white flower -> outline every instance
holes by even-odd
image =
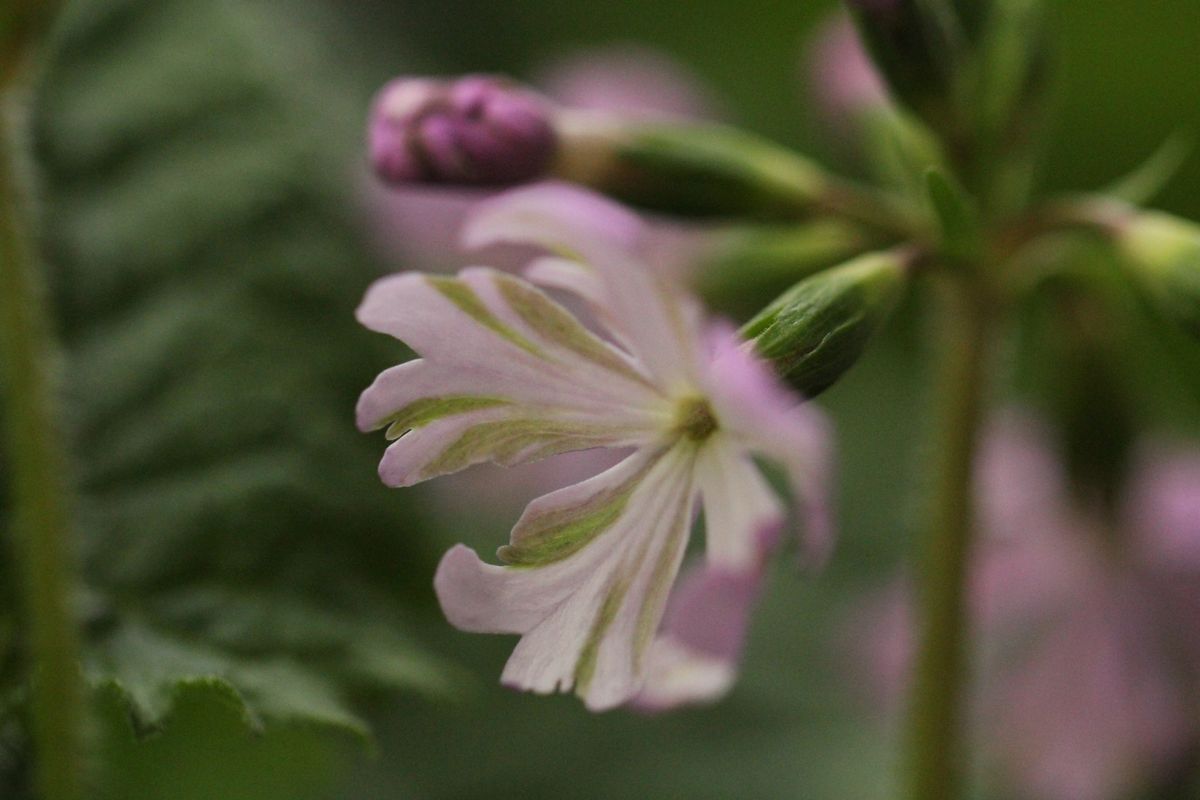
[[[612,339],[606,342],[530,282],[483,267],[466,268],[454,278],[412,272],[385,278],[371,288],[357,314],[364,325],[407,342],[421,357],[383,372],[359,400],[358,423],[363,430],[386,428],[393,441],[380,464],[380,476],[390,486],[407,486],[485,461],[508,465],[587,447],[632,448],[631,454],[607,472],[531,501],[497,556],[504,566],[488,564],[462,544],[445,554],[434,582],[447,619],[463,630],[522,636],[503,673],[504,684],[541,693],[574,689],[592,709],[607,709],[634,700],[655,707],[718,696],[730,685],[749,599],[702,637],[686,622],[690,609],[704,609],[705,590],[671,615],[684,623],[660,627],[699,505],[704,509],[706,548],[698,586],[726,587],[740,580],[755,591],[765,555],[785,520],[784,509],[751,457],[759,454],[785,468],[792,494],[806,506],[809,551],[821,553],[829,540],[824,518],[827,447],[823,419],[785,392],[730,331],[703,336],[697,306],[638,256],[645,233],[638,219],[620,206],[578,189],[552,184],[513,191],[482,207],[467,227],[466,242],[475,248],[502,242],[538,245],[551,253],[528,268],[529,280],[576,294],[588,303]]]

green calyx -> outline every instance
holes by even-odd
[[[555,169],[557,177],[591,186],[621,201],[643,209],[694,218],[735,218],[760,221],[792,221],[807,217],[826,190],[827,176],[819,166],[798,154],[752,134],[724,126],[710,124],[632,123],[588,119],[577,125],[566,124],[560,159]]]
[[[1194,336],[1200,338],[1200,225],[1167,214],[1153,212],[1139,215],[1125,226],[1117,238],[1118,250],[1133,277],[1159,310]]]
[[[893,307],[907,278],[907,260],[898,252],[864,255],[845,264],[803,280],[771,304],[743,328],[743,336],[754,341],[759,355],[770,361],[788,382],[806,396],[813,397],[828,388],[859,359],[871,337]]]

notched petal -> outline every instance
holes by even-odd
[[[644,656],[658,626],[686,544],[694,507],[690,451],[645,449],[598,476],[533,501],[514,530],[510,545],[501,551],[509,566],[484,565],[473,553],[457,547],[445,556],[434,585],[450,622],[465,629],[523,634],[501,678],[506,685],[541,693],[574,689],[591,709],[607,709],[628,701],[640,686]]]

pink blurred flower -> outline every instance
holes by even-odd
[[[551,254],[535,261],[525,275],[577,295],[609,333],[608,342],[589,331],[570,312],[523,279],[478,266],[452,277],[409,272],[381,279],[372,286],[357,313],[363,325],[407,342],[420,356],[383,372],[360,398],[356,415],[361,430],[386,429],[391,442],[379,466],[385,484],[402,488],[486,462],[507,466],[594,447],[631,451],[608,470],[531,501],[497,555],[504,565],[488,564],[462,544],[449,550],[433,583],[446,617],[461,630],[521,635],[501,678],[506,685],[541,693],[574,690],[592,710],[602,710],[643,698],[654,707],[712,699],[727,690],[766,554],[775,545],[786,511],[751,457],[766,457],[783,467],[793,496],[806,513],[806,541],[817,556],[827,550],[827,435],[823,418],[788,392],[730,329],[714,328],[710,339],[702,337],[700,310],[675,283],[645,264],[646,231],[637,217],[609,200],[566,185],[546,184],[508,192],[478,209],[464,232],[470,247],[510,242],[536,246]],[[705,517],[705,564],[681,592],[672,592],[699,505]]]
[[[867,116],[890,108],[890,101],[884,84],[863,45],[852,21],[845,12],[837,12],[818,28],[812,40],[806,65],[807,81],[819,120],[836,136],[857,139]]]
[[[712,119],[720,116],[717,103],[697,77],[676,61],[657,50],[634,44],[618,44],[586,49],[552,60],[540,72],[534,82],[551,97],[566,105],[581,109],[616,112],[624,116],[656,118]]]
[[[978,646],[979,676],[973,704],[975,735],[1005,781],[1031,800],[1118,800],[1170,767],[1200,736],[1200,722],[1193,710],[1200,685],[1200,452],[1146,447],[1115,528],[1071,500],[1065,476],[1047,448],[1048,437],[1027,419],[1010,416],[997,425],[982,455],[978,498],[983,536],[974,560],[970,598]],[[907,579],[898,581],[854,620],[858,659],[869,685],[889,711],[900,710],[913,652],[910,594]]]

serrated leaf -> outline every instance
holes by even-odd
[[[326,681],[290,660],[237,658],[215,648],[165,633],[139,621],[124,622],[94,647],[85,670],[91,685],[119,693],[127,705],[136,730],[144,734],[160,729],[171,714],[180,692],[187,687],[205,687],[219,694],[225,702],[238,710],[247,726],[260,731],[267,721],[315,724],[338,729],[363,739],[368,736],[365,722],[348,708],[336,690]]]
[[[233,702],[222,684],[192,684],[179,687],[171,716],[162,730],[150,737],[139,737],[131,725],[126,700],[114,687],[100,692],[96,704],[98,772],[90,797],[99,800],[291,800],[327,797],[331,781],[337,773],[341,743],[322,730],[306,726],[273,726],[262,732],[247,729],[237,702]]]
[[[299,722],[366,735],[347,698],[382,689],[449,695],[456,674],[431,657],[396,622],[405,593],[428,595],[427,581],[412,589],[396,576],[401,565],[433,571],[417,537],[404,535],[414,516],[400,495],[385,493],[375,481],[376,446],[353,429],[354,397],[391,358],[352,318],[361,293],[379,272],[347,210],[361,111],[355,92],[318,57],[319,40],[272,4],[178,0],[78,0],[69,7],[35,104],[39,160],[45,176],[45,238],[53,266],[52,289],[65,349],[63,368],[68,440],[78,481],[83,569],[94,600],[86,647],[89,680],[118,692],[142,731],[161,727],[188,686],[235,705],[248,723]],[[239,587],[201,609],[193,601],[215,585]],[[0,678],[8,677],[7,653],[0,652]]]
[[[311,664],[321,664],[348,685],[365,688],[380,687],[420,690],[428,695],[453,696],[457,673],[451,666],[423,653],[401,634],[398,622],[388,627],[376,621],[365,621],[280,592],[266,593],[215,586],[199,586],[169,595],[154,607],[154,616],[175,630],[185,630],[234,653],[253,654],[281,652],[304,658]]]
[[[329,558],[327,532],[338,529],[346,560],[367,568],[412,558],[411,545],[405,544],[403,499],[373,487],[375,448],[352,431],[352,400],[380,366],[376,343],[353,322],[353,307],[377,271],[345,213],[342,156],[358,148],[359,111],[334,75],[314,70],[310,35],[251,3],[130,0],[103,14],[106,3],[84,1],[73,5],[39,98],[40,147],[47,172],[47,229],[58,272],[55,288],[69,357],[68,412],[74,422],[87,521],[87,571],[100,585],[159,586],[192,576],[225,574],[245,580],[277,573],[276,553]]]

